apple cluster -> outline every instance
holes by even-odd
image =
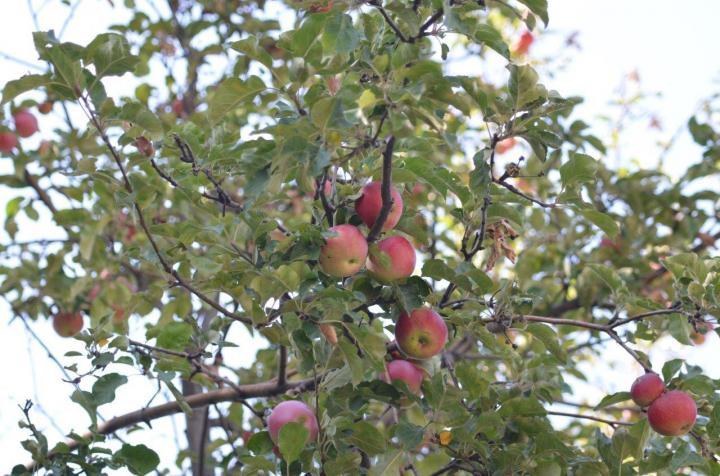
[[[29,137],[38,132],[39,128],[37,119],[32,113],[25,109],[19,109],[13,113],[15,132],[8,130],[0,131],[0,153],[9,154],[18,146],[18,137],[25,138]],[[43,106],[44,103],[39,106]]]
[[[689,432],[694,425],[697,415],[697,409],[696,404],[692,397],[683,391],[677,390],[668,391],[661,377],[653,372],[649,372],[635,380],[630,391],[633,401],[643,408],[647,407],[647,415],[650,426],[658,433],[665,436],[680,436]]]
[[[414,272],[416,261],[415,249],[407,239],[400,235],[392,235],[378,242],[371,252],[366,238],[357,226],[349,224],[342,224],[329,228],[334,236],[327,238],[320,251],[319,263],[323,272],[334,277],[343,278],[356,274],[365,266],[370,276],[382,283],[390,283],[407,278]],[[392,352],[393,360],[387,364],[386,370],[379,378],[389,382],[402,381],[415,395],[420,393],[425,371],[413,362],[431,358],[441,352],[448,340],[448,329],[442,317],[431,308],[423,307],[401,313],[395,325],[395,340],[400,353]],[[309,433],[308,440],[313,441],[318,435],[318,423],[313,408],[300,401],[284,401],[274,408],[267,422],[271,438],[277,445],[281,426],[291,422],[303,423]],[[381,182],[370,181],[364,188],[355,205],[356,213],[370,230],[380,215],[382,207]],[[399,192],[391,186],[392,206],[381,231],[391,231],[398,223],[403,213],[403,201]],[[331,326],[321,324],[321,331],[332,345],[338,340]]]

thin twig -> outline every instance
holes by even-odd
[[[367,237],[367,242],[372,243],[376,240],[381,232],[393,205],[393,201],[391,193],[392,181],[392,157],[395,143],[395,139],[392,135],[388,137],[385,150],[383,154],[383,171],[381,187],[382,206],[380,212]]]

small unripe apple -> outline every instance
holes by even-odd
[[[138,151],[148,158],[154,157],[155,151],[152,142],[145,137],[141,136],[134,140],[134,144]]]
[[[14,117],[15,128],[17,133],[20,137],[26,138],[31,136],[39,130],[38,121],[34,115],[25,109],[22,109],[15,112]]]
[[[49,101],[46,101],[38,105],[38,111],[43,114],[47,114],[51,112],[53,108],[53,102]]]
[[[372,252],[368,258],[366,266],[371,275],[378,280],[384,282],[389,282],[408,277],[414,272],[416,261],[416,255],[415,250],[410,242],[405,238],[401,236],[392,236],[380,241],[377,245],[377,249]]]
[[[334,326],[330,324],[324,323],[320,323],[318,326],[320,331],[328,342],[332,345],[337,345],[338,341],[337,333]]]
[[[362,267],[367,257],[368,249],[368,245],[366,239],[355,226],[347,224],[333,226],[329,231],[333,232],[337,235],[326,239],[325,245],[321,248],[320,253],[319,261],[321,269],[326,273],[332,276],[339,277],[345,277],[350,276],[358,272]]]
[[[714,327],[711,323],[707,322],[701,322],[697,324],[697,330],[693,330],[690,334],[690,338],[695,345],[702,345],[706,340],[708,334],[713,331]]]
[[[17,146],[18,141],[15,133],[9,131],[0,132],[0,152],[7,154],[11,153],[13,149]]]
[[[390,382],[401,381],[405,383],[410,391],[416,394],[419,394],[424,376],[423,370],[407,360],[393,360],[387,364],[386,371],[382,376],[383,380],[389,380]]]
[[[679,436],[688,433],[692,428],[695,422],[697,415],[697,407],[695,402],[692,397],[683,391],[675,390],[666,393],[657,398],[649,407],[647,413],[649,424],[657,433],[667,436]]]
[[[279,443],[279,434],[282,427],[286,424],[291,422],[302,423],[309,432],[308,441],[314,441],[317,437],[319,430],[318,424],[314,410],[302,401],[293,400],[289,400],[280,403],[273,409],[271,414],[267,419],[268,430],[272,439],[275,443]]]
[[[448,339],[448,329],[442,317],[432,309],[423,307],[414,310],[409,314],[402,312],[395,326],[395,338],[401,351],[412,358],[419,359],[428,359],[441,352]]]
[[[79,312],[59,312],[53,316],[53,329],[62,337],[71,337],[77,334],[82,330],[84,322],[82,314]]]
[[[381,182],[371,181],[363,189],[361,197],[357,200],[355,208],[358,215],[369,228],[372,228],[380,213],[382,207]],[[403,203],[402,198],[398,191],[393,187],[391,187],[391,195],[393,202],[391,209],[383,226],[382,231],[387,231],[393,229],[397,224],[401,217],[403,209]]]
[[[647,407],[661,395],[662,395],[665,390],[665,385],[662,379],[655,372],[649,372],[636,379],[632,385],[630,393],[632,398],[635,403],[642,407]]]

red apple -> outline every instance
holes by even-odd
[[[410,242],[405,238],[401,236],[391,236],[379,242],[376,250],[370,254],[366,265],[372,276],[378,280],[384,282],[389,282],[408,277],[414,272],[416,261],[416,257],[415,250]]]
[[[695,401],[687,393],[677,390],[673,390],[662,395],[653,402],[648,409],[647,415],[650,425],[657,433],[667,436],[679,436],[688,433],[692,428],[695,422],[697,415],[697,409]]]
[[[416,394],[419,394],[424,376],[424,372],[414,364],[406,360],[393,360],[387,364],[387,369],[383,376],[383,380],[392,382],[399,381],[404,382],[411,391]]]
[[[501,141],[496,145],[495,150],[497,154],[503,154],[509,151],[515,146],[517,142],[514,137],[510,137]]]
[[[309,432],[309,436],[308,441],[314,441],[317,437],[319,430],[318,424],[314,410],[302,401],[293,400],[289,400],[280,403],[273,409],[271,414],[267,419],[268,430],[272,439],[275,443],[279,443],[279,433],[282,427],[286,424],[292,422],[302,423]]]
[[[183,117],[185,116],[185,112],[184,105],[182,100],[178,98],[172,101],[172,109],[174,113],[177,117]]]
[[[71,337],[77,334],[82,330],[84,322],[82,314],[79,312],[59,312],[53,316],[53,328],[61,337]]]
[[[520,55],[524,55],[528,53],[530,47],[534,41],[534,35],[529,31],[523,32],[515,46],[515,52]]]
[[[144,155],[149,158],[153,157],[155,152],[152,142],[145,137],[144,136],[140,136],[133,142],[138,151]]]
[[[11,153],[13,149],[17,146],[18,141],[17,140],[17,136],[13,133],[9,131],[0,132],[0,152],[7,154]]]
[[[441,352],[448,339],[448,329],[442,317],[436,312],[429,308],[419,308],[412,311],[409,315],[404,312],[400,315],[395,327],[395,338],[401,351],[414,359],[427,359]]]
[[[53,103],[50,101],[46,101],[38,105],[38,111],[43,114],[47,114],[51,112],[53,108]]]
[[[363,189],[363,193],[356,203],[356,212],[367,226],[371,229],[379,215],[382,206],[381,183],[373,181],[367,184]],[[399,221],[403,210],[403,204],[402,197],[394,187],[391,187],[391,195],[393,203],[382,230],[387,231],[393,229]]]
[[[18,135],[24,138],[29,137],[39,130],[38,122],[34,115],[25,109],[22,109],[15,112],[14,117],[15,128]]]
[[[632,385],[630,392],[632,398],[635,403],[642,407],[646,407],[662,395],[665,390],[665,385],[662,379],[655,372],[649,372],[636,379]]]
[[[327,239],[325,244],[320,251],[319,263],[322,270],[329,275],[337,277],[346,277],[357,273],[362,267],[366,259],[368,251],[368,245],[366,239],[355,226],[347,224],[331,227],[329,231],[333,232],[337,235]]]

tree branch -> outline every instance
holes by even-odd
[[[368,243],[373,243],[378,237],[381,232],[393,205],[393,201],[391,193],[392,181],[392,157],[395,143],[395,139],[392,135],[388,138],[385,150],[383,154],[383,172],[381,188],[382,206],[379,214],[368,235],[367,239]]]

